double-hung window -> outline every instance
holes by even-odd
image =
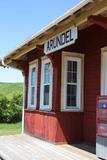
[[[107,47],[103,47],[105,48],[102,48],[101,61],[101,95],[107,95]]]
[[[67,65],[66,80],[66,105],[68,108],[71,107],[76,107],[77,103],[77,91],[78,87],[77,76],[77,65],[78,63],[76,59],[71,59],[67,61]]]
[[[28,108],[36,108],[36,97],[37,83],[37,62],[34,63],[29,65],[29,80],[28,95]]]
[[[42,62],[41,78],[41,92],[40,105],[40,109],[45,110],[51,110],[52,104],[52,65],[49,59],[43,59]]]
[[[62,66],[62,100],[61,98],[62,105],[61,103],[62,107],[62,110],[74,110],[74,111],[78,110],[82,110],[82,98],[83,94],[82,96],[83,90],[82,84],[83,74],[83,69],[82,64],[83,66],[83,61],[82,57],[78,56],[76,58],[76,54],[75,56],[73,56],[69,54],[69,56],[65,55],[64,55],[62,59],[63,59]]]

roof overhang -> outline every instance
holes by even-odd
[[[82,0],[81,2],[77,4],[77,5],[69,10],[64,14],[58,18],[54,21],[53,21],[48,25],[42,29],[37,33],[21,44],[15,49],[8,53],[7,56],[4,57],[4,63],[13,67],[17,67],[13,64],[15,63],[11,60],[20,60],[25,58],[27,53],[28,55],[30,52],[31,51],[35,49],[39,46],[43,45],[48,39],[63,31],[69,27],[73,25],[77,26],[79,30],[83,29],[91,25],[87,20],[91,15],[103,15],[105,16],[107,12],[107,0]]]

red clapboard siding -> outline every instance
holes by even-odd
[[[96,137],[96,96],[101,94],[100,93],[100,78],[101,72],[100,74],[101,66],[101,48],[105,46],[107,46],[107,31],[95,25],[94,25],[84,30],[80,31],[79,30],[78,38],[74,44],[70,46],[63,49],[63,51],[76,52],[84,53],[85,57],[84,62],[84,113],[75,113],[69,112],[64,113],[60,112],[61,108],[61,54],[61,50],[55,53],[49,55],[50,60],[51,59],[53,67],[53,82],[52,105],[52,112],[46,113],[38,111],[31,112],[26,110],[25,113],[25,130],[31,134],[35,136],[37,136],[53,142],[66,142],[70,143],[71,142],[73,143],[77,141],[82,141],[83,139],[86,143],[87,142],[95,143]],[[40,58],[45,55],[43,54],[39,54],[34,51],[30,54],[28,54],[28,61],[31,61],[35,59],[39,59],[38,81],[37,88],[37,109],[39,109],[40,103],[40,92],[41,70],[41,62]],[[27,94],[27,89],[26,91],[26,96]]]
[[[37,137],[53,142],[59,143],[64,142],[62,143],[80,142],[82,138],[83,139],[82,135],[83,135],[82,131],[82,127],[83,119],[82,113],[57,113],[59,114],[51,113],[44,113],[37,111],[33,113],[28,111],[26,111],[25,114],[25,131]]]

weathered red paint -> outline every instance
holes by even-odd
[[[102,121],[107,123],[107,109],[102,108],[104,109],[102,109],[98,108],[96,112],[98,113],[96,113],[97,115],[97,122],[101,122]]]
[[[52,112],[47,112],[39,111],[40,99],[40,86],[41,72],[40,65],[41,67],[41,62],[40,58],[44,55],[43,53],[39,53],[39,54],[34,51],[30,54],[28,54],[28,61],[31,61],[39,58],[38,84],[37,89],[37,106],[38,112],[37,110],[33,111],[25,110],[25,131],[35,136],[54,142],[61,142],[74,143],[80,141],[84,141],[89,143],[95,143],[96,139],[96,96],[101,94],[100,93],[100,78],[101,72],[100,74],[101,66],[101,48],[105,46],[107,46],[107,31],[100,27],[95,25],[81,31],[79,31],[78,39],[75,44],[72,45],[63,49],[63,51],[76,52],[84,53],[85,55],[84,66],[84,112],[82,113],[68,112],[61,112],[61,77],[61,50],[55,53],[51,54],[50,54],[49,58],[51,59],[53,67],[53,87],[52,108]]]
[[[52,100],[52,107],[53,105],[52,110],[56,112],[59,111],[60,111],[60,106],[61,96],[60,92],[61,94],[61,56],[60,52],[55,53],[57,54],[52,54],[49,58],[51,59],[53,70],[53,84],[54,88],[53,86],[53,92],[52,97],[53,95]]]
[[[103,106],[107,104],[105,103],[106,101],[104,100],[107,100],[107,96],[99,96],[101,97],[97,97],[97,101],[95,102],[97,102],[96,107],[96,132],[97,136],[100,136],[107,137],[107,110],[106,105],[105,108],[103,108],[105,107]]]
[[[41,60],[42,59],[38,58],[38,74],[37,78],[38,76],[37,85],[37,104],[36,109],[39,110],[40,102],[40,89],[41,75]]]
[[[100,95],[100,82],[101,72],[100,74],[101,68],[101,48],[107,45],[107,38],[106,40],[107,35],[107,31],[102,28],[95,25],[85,30],[84,35],[85,54],[85,68],[84,87],[84,125],[84,141],[87,142],[95,143],[96,139],[96,96],[99,95]]]
[[[99,122],[101,123],[97,123],[97,136],[100,136],[107,137],[107,123]]]
[[[60,113],[51,112],[31,111],[27,111],[26,109],[25,116],[25,131],[37,137],[53,142],[62,143],[60,142],[67,143],[80,142],[82,138],[82,126],[83,118],[82,113],[64,113],[58,112]]]

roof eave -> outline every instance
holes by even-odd
[[[64,14],[58,18],[54,21],[53,21],[48,25],[42,29],[37,33],[36,34],[31,36],[30,38],[25,41],[15,49],[9,53],[8,53],[6,57],[4,57],[4,62],[9,65],[12,65],[12,58],[18,59],[20,57],[24,55],[30,51],[36,48],[36,45],[41,44],[42,44],[47,40],[43,38],[45,37],[49,37],[50,29],[52,33],[53,32],[56,26],[60,28],[61,28],[60,26],[61,24],[65,24],[64,21],[64,20],[68,19],[66,20],[71,20],[71,17],[74,17],[74,19],[72,19],[72,22],[70,21],[70,25],[74,25],[74,24],[79,27],[80,26],[82,26],[86,21],[87,23],[87,17],[91,15],[89,14],[99,14],[105,6],[106,11],[107,10],[107,6],[103,3],[102,4],[102,9],[99,4],[99,8],[95,10],[95,13],[94,11],[90,13],[90,11],[89,11],[85,13],[87,15],[84,15],[84,13],[85,8],[87,9],[90,3],[94,6],[94,3],[91,2],[93,2],[97,3],[97,4],[101,2],[101,1],[91,0],[83,0],[79,3],[74,7],[69,10]],[[76,16],[81,9],[80,16],[77,16],[75,19],[74,13]],[[101,11],[99,11],[99,9],[100,7],[101,9]],[[103,0],[102,1],[103,2],[105,1]],[[84,10],[82,10],[83,8]],[[81,15],[82,13],[82,17]]]
[[[28,44],[33,42],[31,41],[33,41],[40,36],[46,32],[48,32],[48,30],[57,25],[59,25],[57,24],[62,22],[60,21],[62,21],[68,17],[72,15],[80,9],[91,2],[93,2],[93,0],[83,0],[80,2],[75,6],[66,12],[61,16],[57,18],[57,19],[53,21],[43,28],[38,32],[37,33],[33,35],[25,41],[18,46],[18,47],[14,49],[6,55],[4,59],[5,63],[8,63],[8,59],[9,59],[15,55],[16,53],[17,55],[18,50],[20,50],[24,48],[24,47],[30,45]],[[33,48],[37,48],[35,47],[37,46],[33,47]]]

